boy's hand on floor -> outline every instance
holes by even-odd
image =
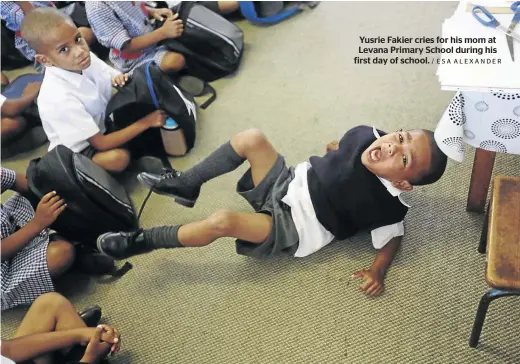
[[[326,147],[326,152],[334,151],[339,149],[339,141],[333,141],[329,143],[328,143]]]
[[[129,78],[129,76],[126,72],[125,74],[120,74],[116,76],[112,79],[112,82],[113,86],[119,86],[121,87],[125,85]]]
[[[151,17],[159,21],[163,21],[174,16],[174,15],[171,9],[163,8],[156,9],[150,8],[148,10]]]
[[[370,269],[365,269],[355,272],[350,278],[363,278],[363,281],[360,285],[361,290],[366,294],[372,296],[377,296],[384,291],[384,275],[378,272],[374,271]]]
[[[23,96],[27,96],[31,98],[35,98],[38,94],[41,86],[41,82],[30,82],[24,89],[22,93]]]
[[[65,209],[67,206],[62,198],[54,191],[44,195],[38,204],[36,210],[34,220],[42,230],[50,226]]]
[[[171,17],[167,19],[159,30],[163,33],[162,34],[163,39],[173,38],[177,38],[178,37],[182,34],[183,30],[183,25],[182,20],[178,19],[177,20],[178,14],[176,14]]]
[[[162,110],[157,110],[149,114],[142,119],[141,120],[150,128],[154,128],[161,127],[165,124],[166,116],[165,112]]]

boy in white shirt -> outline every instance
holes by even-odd
[[[89,47],[70,17],[53,8],[38,8],[26,15],[21,26],[22,37],[36,52],[35,59],[46,68],[45,75],[37,101],[40,115],[44,129],[50,142],[49,150],[61,144],[92,159],[94,163],[111,172],[120,172],[126,169],[130,161],[130,153],[124,148],[125,144],[149,128],[163,126],[165,119],[165,113],[159,109],[124,129],[106,135],[105,116],[106,106],[112,95],[112,85],[123,86],[128,79],[128,75],[122,74],[106,64],[89,51]]]

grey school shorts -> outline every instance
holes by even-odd
[[[276,162],[261,182],[255,187],[254,187],[250,168],[241,178],[237,184],[237,192],[246,199],[256,212],[268,214],[272,217],[272,228],[265,242],[259,244],[237,239],[236,242],[236,250],[238,254],[249,256],[256,258],[263,259],[276,256],[288,255],[293,256],[297,249],[299,240],[296,228],[292,219],[290,207],[280,200],[286,195],[290,183],[294,177],[294,168],[286,166],[284,158],[279,154]]]

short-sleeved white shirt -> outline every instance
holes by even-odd
[[[96,134],[105,132],[105,111],[112,94],[112,78],[121,73],[109,66],[91,52],[91,65],[80,74],[55,67],[46,67],[44,78],[37,101],[41,120],[44,129],[50,142],[49,151],[58,145],[63,145],[75,152],[79,152],[89,146],[88,139]]]

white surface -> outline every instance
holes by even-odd
[[[476,38],[483,37],[487,39],[491,37],[496,37],[496,44],[459,44],[464,47],[493,47],[497,48],[497,53],[485,53],[481,55],[474,53],[447,53],[442,55],[441,60],[450,61],[452,64],[439,64],[437,71],[442,90],[471,90],[478,91],[494,89],[506,89],[510,92],[518,92],[520,88],[520,42],[514,41],[515,63],[511,58],[505,34],[493,28],[484,26],[477,21],[470,12],[466,12],[466,2],[461,2],[458,9],[453,16],[445,21],[442,27],[442,37]],[[467,58],[482,59],[499,59],[502,64],[453,64],[453,61]],[[493,14],[503,26],[507,27],[512,19],[513,14]],[[510,2],[505,1],[484,1],[477,4],[510,7]],[[445,47],[460,46],[458,44],[448,43]]]

